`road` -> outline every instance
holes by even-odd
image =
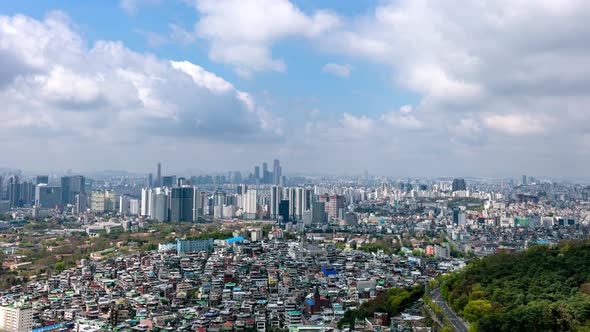
[[[468,325],[456,314],[452,308],[450,308],[446,301],[443,299],[439,289],[437,288],[431,290],[430,294],[431,298],[434,302],[440,306],[452,327],[454,331],[464,332],[468,332]]]
[[[453,246],[459,251],[465,254],[465,249],[464,251],[463,246],[460,246],[445,233],[445,240],[451,244]]]

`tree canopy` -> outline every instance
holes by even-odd
[[[462,271],[442,278],[441,291],[451,305],[480,331],[590,331],[590,241],[567,241],[554,246],[535,246],[525,251],[513,254],[501,253],[471,262],[468,267]]]

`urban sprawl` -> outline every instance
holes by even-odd
[[[587,238],[590,218],[590,186],[522,175],[516,179],[445,178],[399,179],[362,174],[344,177],[324,177],[284,176],[278,159],[270,167],[265,163],[246,175],[236,171],[215,175],[187,176],[163,175],[161,163],[154,174],[138,175],[107,173],[93,176],[64,174],[30,176],[18,171],[5,171],[0,178],[0,220],[2,267],[0,274],[0,331],[286,331],[309,332],[342,331],[436,331],[446,328],[467,332],[468,325],[441,298],[434,279],[465,267],[472,259],[502,252],[510,253],[541,244],[551,245],[563,240]]]

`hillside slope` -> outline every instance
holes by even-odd
[[[513,254],[498,254],[472,262],[465,270],[442,278],[441,289],[443,295],[456,311],[462,314],[472,325],[475,331],[590,331],[590,241],[565,242],[553,247],[536,246],[526,251]]]

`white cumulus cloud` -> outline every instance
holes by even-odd
[[[3,106],[1,112],[0,137],[28,136],[53,141],[55,145],[70,148],[75,145],[83,146],[89,155],[100,145],[112,145],[151,141],[156,138],[215,143],[231,142],[236,143],[259,142],[269,138],[280,138],[282,131],[280,120],[258,104],[247,92],[237,90],[231,83],[195,64],[185,61],[173,61],[131,51],[120,42],[102,40],[89,47],[63,13],[53,12],[42,21],[21,15],[0,17],[0,63],[5,70],[0,70],[0,102]]]

